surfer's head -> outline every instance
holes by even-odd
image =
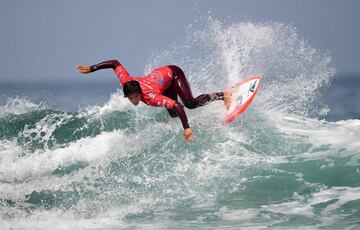
[[[123,87],[124,94],[134,106],[138,105],[142,98],[142,93],[140,85],[138,81],[132,80],[127,82],[126,82]]]

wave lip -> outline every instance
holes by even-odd
[[[0,117],[2,117],[10,115],[18,115],[40,110],[46,109],[46,105],[44,103],[36,104],[25,98],[24,98],[17,96],[18,97],[8,99],[5,105],[1,106],[0,107]]]
[[[124,135],[119,132],[113,132],[111,133],[103,133],[95,137],[91,137],[83,138],[73,143],[66,147],[43,151],[36,151],[35,153],[24,156],[20,153],[24,151],[18,146],[10,145],[9,147],[2,149],[1,153],[3,156],[0,163],[1,181],[22,181],[28,179],[34,179],[43,175],[47,175],[59,167],[64,167],[77,162],[83,162],[90,163],[99,162],[106,157],[105,156],[109,155],[119,154],[118,149],[125,149],[121,146],[127,143],[125,135]]]

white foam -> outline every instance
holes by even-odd
[[[61,190],[62,191],[68,191],[71,184],[83,182],[84,178],[88,178],[88,180],[93,181],[94,177],[101,176],[101,172],[96,168],[92,167],[84,167],[86,168],[76,171],[64,176],[46,175],[42,177],[34,178],[29,178],[28,180],[9,183],[0,183],[0,197],[3,199],[8,199],[20,201],[24,201],[28,195],[35,191],[44,191],[48,190],[55,191]]]
[[[225,207],[223,207],[219,209],[219,213],[218,216],[222,219],[226,221],[244,221],[249,222],[253,219],[259,214],[259,210],[257,209],[243,209],[231,210]]]
[[[18,115],[26,113],[43,109],[47,108],[46,107],[44,103],[36,104],[32,102],[28,99],[20,97],[15,97],[17,98],[9,98],[6,103],[5,105],[0,106],[0,117],[8,115]]]
[[[360,188],[344,187],[333,187],[329,188],[323,187],[317,192],[312,194],[309,198],[300,196],[295,193],[292,201],[282,202],[277,204],[265,205],[261,206],[261,211],[268,211],[276,213],[281,213],[287,215],[292,214],[297,215],[301,215],[309,217],[323,217],[327,224],[332,224],[328,222],[332,217],[334,224],[339,217],[336,212],[334,213],[332,212],[341,208],[341,206],[351,201],[360,200]],[[321,213],[320,215],[314,212],[314,207],[321,204],[327,206],[321,210],[317,211]],[[325,204],[329,202],[329,204]]]
[[[348,120],[333,122],[303,117],[276,112],[269,112],[265,114],[272,126],[289,137],[297,138],[312,144],[314,146],[306,152],[297,155],[296,157],[299,158],[316,159],[330,157],[328,156],[339,157],[350,156],[354,154],[357,154],[360,147],[360,120]],[[312,151],[320,147],[325,147],[325,149],[321,151]],[[326,149],[330,148],[330,150]]]
[[[115,111],[126,111],[135,107],[130,104],[130,103],[122,94],[119,90],[117,92],[112,94],[110,100],[102,106],[91,106],[84,109],[81,114],[87,116],[92,116],[96,118],[99,118],[105,115]]]
[[[94,137],[87,137],[68,144],[67,146],[58,146],[54,149],[37,150],[33,153],[28,153],[27,150],[11,141],[2,141],[0,144],[0,180],[6,182],[0,184],[0,197],[8,199],[24,199],[25,195],[29,194],[34,191],[51,190],[68,190],[67,186],[73,182],[79,182],[85,177],[92,178],[94,174],[99,175],[98,170],[94,173],[91,166],[102,165],[106,165],[115,158],[133,155],[139,153],[143,148],[156,142],[159,136],[163,135],[163,132],[172,131],[173,127],[160,123],[156,123],[147,126],[132,134],[127,134],[121,131],[104,132]],[[69,175],[59,177],[55,175],[51,175],[54,170],[61,167],[64,167],[82,162],[90,165],[82,169]],[[166,145],[163,145],[163,151],[166,151]]]
[[[28,215],[22,212],[14,210],[16,212],[17,218],[15,219],[2,220],[2,229],[32,229],[45,230],[49,229],[60,230],[75,229],[73,230],[82,229],[116,229],[123,228],[127,225],[119,220],[120,213],[115,211],[111,212],[103,213],[95,218],[80,218],[75,214],[69,211],[65,212],[62,210],[37,210],[32,213],[32,215]]]
[[[61,113],[52,113],[47,115],[43,118],[38,121],[37,121],[35,125],[25,125],[23,131],[18,134],[19,137],[23,137],[25,140],[27,137],[29,143],[28,144],[33,141],[37,141],[38,143],[42,143],[44,149],[48,149],[48,143],[52,138],[53,133],[56,129],[62,125],[67,123],[73,117],[71,114]]]
[[[7,181],[22,180],[29,178],[34,178],[50,172],[59,167],[68,165],[80,161],[89,163],[101,161],[107,157],[115,155],[127,155],[132,148],[126,147],[129,141],[128,137],[119,131],[115,131],[110,133],[104,132],[95,137],[89,137],[83,138],[73,143],[66,147],[43,151],[39,150],[32,154],[21,156],[20,150],[23,154],[21,147],[7,143],[8,147],[5,147],[0,154],[1,156],[3,151],[5,154],[0,163],[1,180]],[[11,146],[15,146],[14,151]]]

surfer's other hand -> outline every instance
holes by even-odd
[[[90,66],[82,65],[77,65],[77,69],[79,73],[80,72],[86,74],[91,72],[91,70]]]
[[[193,136],[191,128],[188,128],[184,129],[184,137],[187,142],[191,143],[193,139]]]

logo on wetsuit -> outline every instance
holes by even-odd
[[[155,79],[153,80],[157,83],[155,84],[162,85],[166,82],[165,81],[164,78],[161,73],[155,72],[154,72],[152,76],[152,79]]]
[[[163,85],[165,81],[163,80],[165,79],[160,79],[162,80],[157,81],[157,84]]]

